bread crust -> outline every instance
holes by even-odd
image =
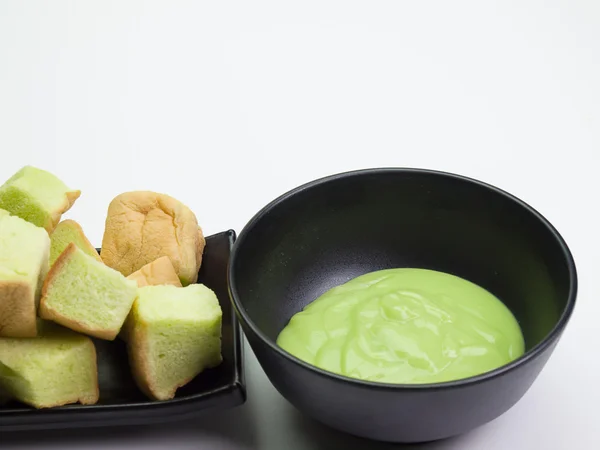
[[[163,256],[147,264],[127,277],[128,279],[136,281],[139,287],[154,285],[173,285],[179,287],[183,287],[168,256]]]
[[[205,241],[194,214],[186,205],[167,195],[148,191],[135,191],[121,194],[113,199],[109,205],[102,244],[101,257],[105,264],[126,276],[130,275],[145,265],[163,256],[169,257],[183,285],[196,283],[201,262]]]
[[[155,379],[152,374],[155,372],[150,363],[150,353],[149,346],[148,327],[146,323],[140,322],[132,327],[127,344],[130,365],[134,380],[139,388],[149,399],[161,401],[169,400],[174,398],[178,389],[190,383],[201,371],[190,377],[183,380],[172,386],[167,390],[160,390],[157,385]],[[223,361],[221,356],[221,361],[213,366],[208,366],[204,368],[216,367]]]
[[[130,364],[134,380],[141,391],[150,399],[160,401],[170,400],[174,398],[177,390],[192,381],[195,377],[195,375],[173,386],[164,392],[159,389],[153,376],[155,372],[150,362],[150,354],[148,330],[148,324],[141,321],[132,326],[127,345]]]
[[[0,280],[0,336],[5,337],[37,337],[36,307],[35,302],[35,289],[24,280],[17,280],[13,281],[5,280]]]
[[[116,331],[93,328],[89,328],[88,326],[77,321],[63,316],[49,306],[46,301],[49,289],[55,279],[75,252],[77,248],[74,243],[70,243],[56,260],[48,273],[43,285],[40,303],[39,312],[41,319],[50,320],[78,332],[102,339],[111,341],[115,339],[118,334],[118,330]]]
[[[97,403],[99,399],[99,387],[98,376],[97,355],[95,346],[91,339],[87,339],[86,345],[91,349],[90,354],[92,357],[91,363],[93,367],[92,373],[93,377],[94,390],[92,394],[88,396],[82,396],[80,395],[78,400],[80,404],[87,405],[92,405]]]
[[[129,337],[128,344],[128,351],[131,369],[134,380],[141,391],[150,399],[160,401],[170,400],[174,398],[177,390],[192,381],[195,377],[195,375],[177,384],[168,390],[161,392],[156,384],[156,380],[152,376],[153,371],[150,364],[149,345],[147,330],[141,330],[140,327],[134,327],[134,330]]]
[[[79,190],[74,190],[65,192],[65,198],[60,208],[53,211],[49,211],[50,221],[46,223],[44,227],[49,234],[51,233],[58,224],[63,214],[69,210],[80,196],[82,192]]]
[[[27,227],[35,228],[37,234],[33,246],[40,252],[36,255],[37,265],[31,267],[31,278],[23,276],[18,276],[13,279],[0,279],[0,337],[37,337],[37,313],[43,281],[48,271],[48,262],[50,246],[50,240],[46,233],[27,222]],[[3,214],[11,215],[7,211],[1,210]],[[26,222],[21,218],[15,220]],[[34,278],[33,270],[37,271]],[[32,234],[31,239],[35,239]]]
[[[130,331],[127,345],[130,364],[134,380],[141,391],[149,398],[155,400],[166,400],[169,398],[160,398],[155,393],[155,387],[150,376],[151,372],[151,368],[149,363],[148,336],[146,323],[142,323],[133,326]]]
[[[196,272],[196,278],[193,282],[193,283],[197,282],[197,276],[201,266],[202,262],[203,253],[205,248],[206,242],[201,228],[199,225],[198,230],[198,234],[199,238],[196,251],[197,265],[198,269]]]

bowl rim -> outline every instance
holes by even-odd
[[[514,370],[539,356],[560,337],[573,313],[577,297],[578,281],[576,265],[572,254],[565,240],[554,226],[539,212],[524,201],[502,189],[485,182],[469,177],[449,172],[420,168],[398,167],[381,167],[346,171],[319,178],[303,184],[284,193],[270,202],[257,212],[243,228],[233,247],[228,265],[227,278],[230,298],[236,311],[244,324],[262,341],[280,356],[320,376],[373,389],[394,390],[400,389],[417,391],[439,389],[458,388],[480,383],[503,375]],[[453,179],[495,192],[530,212],[552,235],[558,244],[566,262],[570,281],[567,303],[558,321],[542,341],[511,362],[488,372],[465,378],[438,383],[404,384],[388,383],[363,380],[342,375],[322,369],[300,359],[278,346],[275,341],[266,336],[252,320],[243,306],[235,283],[236,275],[234,264],[240,247],[248,238],[251,229],[267,214],[274,208],[297,194],[324,184],[347,178],[390,173],[397,174],[414,174],[434,176]]]

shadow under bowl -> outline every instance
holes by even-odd
[[[336,429],[371,439],[395,442],[420,442],[440,439],[463,433],[490,421],[507,411],[525,394],[547,362],[568,322],[575,304],[577,285],[576,267],[568,247],[553,226],[535,210],[510,194],[481,182],[453,174],[417,169],[390,168],[364,170],[340,174],[311,182],[285,194],[262,209],[245,227],[234,246],[229,267],[229,290],[236,312],[251,346],[267,376],[279,392],[302,412]],[[367,272],[396,267],[426,268],[454,274],[486,288],[505,303],[519,321],[526,343],[526,353],[512,363],[478,376],[445,383],[417,385],[394,385],[357,380],[327,372],[299,360],[276,345],[276,338],[292,316],[329,289]]]

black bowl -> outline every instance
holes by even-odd
[[[498,417],[514,405],[530,387],[548,360],[569,320],[575,304],[577,284],[575,263],[565,242],[548,221],[522,201],[496,188],[474,180],[451,174],[417,169],[374,169],[336,175],[304,185],[275,200],[258,213],[243,230],[234,246],[229,267],[230,294],[244,331],[264,371],[278,391],[302,412],[332,427],[361,437],[394,442],[420,442],[440,439],[463,433]],[[487,289],[505,302],[520,323],[526,342],[526,354],[516,361],[480,376],[444,383],[420,385],[396,385],[359,381],[320,370],[294,357],[276,345],[276,337],[293,315],[330,288],[367,272],[394,267],[420,267],[451,273],[469,280]]]

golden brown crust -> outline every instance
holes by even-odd
[[[174,398],[178,389],[186,385],[194,379],[198,374],[194,375],[180,382],[166,390],[160,390],[156,384],[156,379],[152,376],[156,369],[151,368],[149,350],[149,339],[147,331],[147,325],[136,326],[131,329],[128,342],[128,352],[131,370],[134,380],[139,388],[149,399],[161,401],[169,400]]]
[[[73,190],[75,191],[67,191],[66,196],[68,204],[67,208],[63,211],[63,213],[69,210],[80,196],[82,191],[78,190]]]
[[[128,352],[131,370],[134,380],[139,388],[149,399],[163,401],[173,399],[178,389],[193,380],[194,376],[172,387],[167,391],[162,392],[156,384],[156,380],[154,374],[156,369],[150,363],[150,357],[148,329],[147,324],[142,322],[137,324],[131,329],[128,342]]]
[[[95,346],[91,339],[87,339],[87,344],[90,348],[90,353],[92,356],[92,362],[93,368],[92,373],[94,377],[94,381],[93,381],[95,389],[92,396],[86,397],[80,397],[79,400],[80,403],[86,405],[92,405],[97,403],[99,399],[99,385],[98,376],[97,355],[96,351]]]
[[[51,308],[45,305],[44,308],[40,308],[40,317],[43,319],[52,321],[74,331],[101,339],[105,340],[112,341],[118,336],[118,332],[103,329],[91,328],[87,325],[75,320],[62,316]]]
[[[65,194],[65,199],[60,208],[54,211],[50,211],[50,222],[45,225],[44,227],[49,234],[51,233],[60,221],[62,215],[69,210],[80,196],[82,191],[76,190],[73,191],[67,191]]]
[[[35,298],[35,289],[25,281],[21,280],[9,281],[3,279],[0,283],[0,336],[5,337],[33,337],[37,336],[37,328]]]
[[[194,375],[182,381],[171,388],[166,395],[162,396],[159,400],[168,400],[174,398],[178,389],[186,385],[192,381],[197,375]]]
[[[203,253],[206,243],[201,227],[198,227],[198,231],[199,239],[198,244],[196,250],[196,258],[198,270],[196,271],[199,272],[202,263]],[[196,279],[194,282],[197,282],[197,277]]]
[[[151,369],[148,356],[149,352],[148,346],[149,342],[147,332],[147,327],[142,323],[131,328],[127,346],[131,370],[134,380],[141,391],[149,398],[155,400],[162,400],[155,395],[155,388],[152,381],[151,375]]]
[[[114,198],[109,205],[102,245],[101,257],[105,264],[127,276],[138,270],[145,265],[163,256],[169,257],[183,285],[196,282],[204,243],[200,233],[196,217],[189,208],[177,200],[166,195],[147,191],[137,191],[124,193]]]
[[[136,281],[139,287],[154,285],[173,285],[181,288],[182,285],[170,259],[168,256],[163,256],[147,264],[127,277],[128,279]]]
[[[48,261],[50,245],[50,240],[46,235],[43,242],[39,242],[41,252],[37,255],[39,264],[37,268],[38,272],[30,281],[21,277],[12,280],[8,279],[0,279],[0,337],[34,337],[38,335],[37,324],[37,313],[42,285],[48,270]]]
[[[77,321],[65,317],[59,314],[47,304],[46,300],[49,288],[53,283],[58,274],[62,271],[72,256],[76,251],[77,247],[74,243],[70,243],[57,259],[49,271],[43,286],[39,310],[39,314],[42,319],[49,320],[81,333],[96,337],[102,339],[111,341],[115,339],[118,333],[111,330],[97,329],[91,329],[87,326]]]
[[[69,260],[71,256],[75,253],[77,246],[73,243],[69,243],[69,244],[56,260],[50,269],[47,275],[42,288],[42,296],[40,302],[40,313],[43,306],[45,306],[45,300],[49,286],[53,283],[58,273],[63,270],[63,268]]]

